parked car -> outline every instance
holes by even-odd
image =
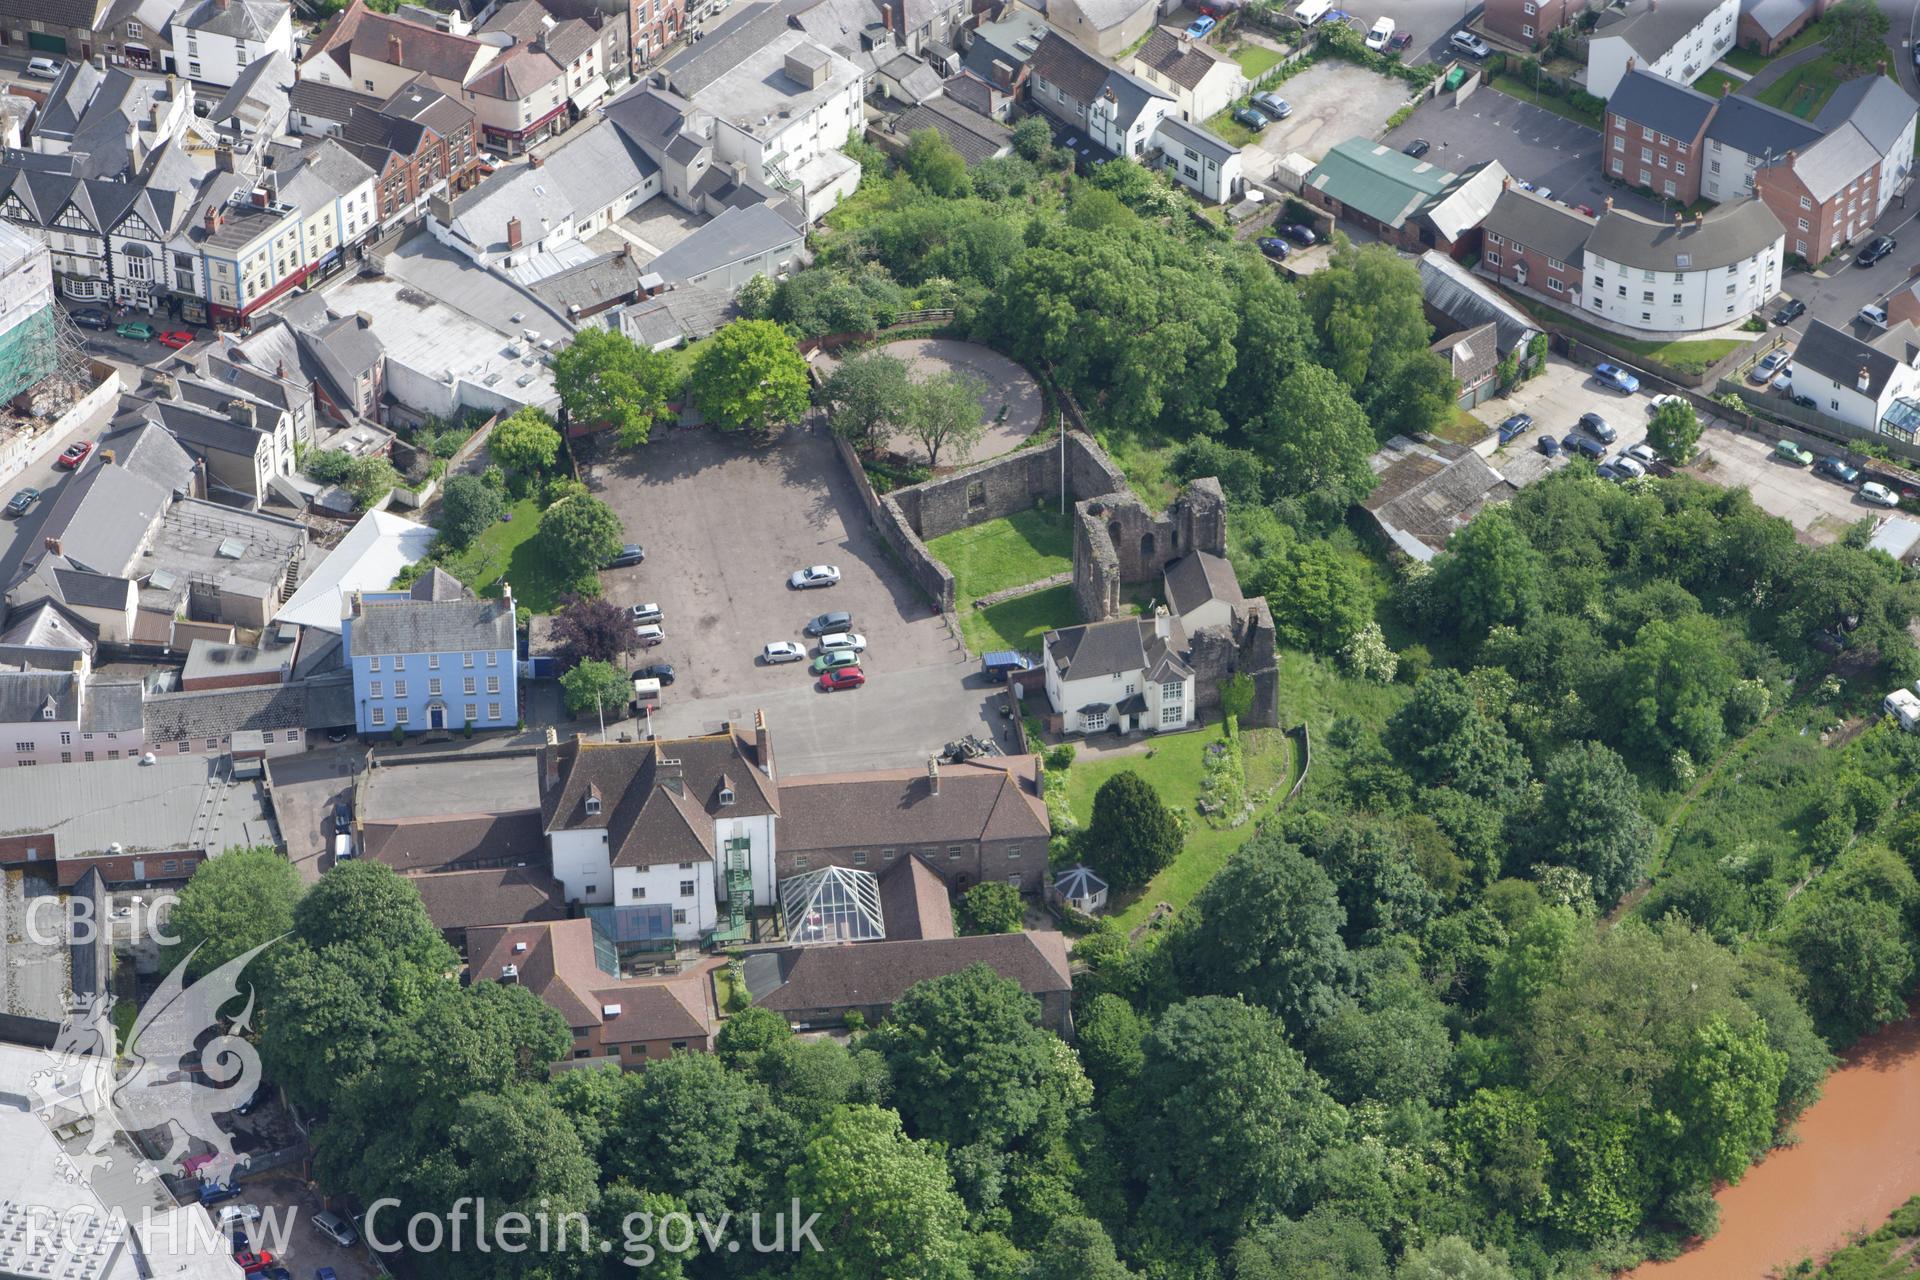
[[[7,504],[5,510],[8,515],[17,518],[25,515],[37,502],[41,496],[41,491],[31,486],[27,486],[15,493]]]
[[[819,674],[845,667],[857,666],[860,661],[860,655],[848,649],[827,650],[812,661],[809,668],[812,673]]]
[[[1618,481],[1625,478],[1625,473],[1611,462],[1603,462],[1595,469],[1595,475],[1599,478],[1611,481]]]
[[[1530,429],[1534,421],[1530,415],[1525,413],[1515,413],[1502,422],[1499,428],[1499,440],[1503,445]]]
[[[674,682],[676,673],[674,667],[668,663],[656,663],[637,668],[631,671],[630,678],[638,680],[643,679],[657,680],[662,687],[671,686]]]
[[[1365,38],[1366,48],[1376,51],[1384,51],[1396,28],[1395,20],[1382,16],[1376,20]]]
[[[762,656],[764,662],[771,665],[802,661],[806,660],[806,652],[800,645],[790,641],[775,641],[764,645]]]
[[[93,450],[93,443],[89,441],[81,441],[69,445],[56,460],[56,466],[68,470],[75,470],[80,466]]]
[[[352,824],[352,806],[349,800],[340,800],[333,806],[332,819],[333,830],[337,833],[345,833],[350,831]]]
[[[61,72],[64,64],[62,59],[44,57],[33,57],[29,61],[25,70],[26,75],[36,78],[52,80],[57,79]]]
[[[1777,326],[1785,326],[1804,315],[1807,309],[1803,301],[1796,299],[1789,299],[1783,306],[1776,311],[1772,319],[1772,323]]]
[[[194,339],[190,332],[182,330],[164,331],[158,335],[158,341],[163,345],[175,350],[179,350],[191,344]]]
[[[1416,138],[1405,146],[1402,150],[1405,155],[1418,159],[1429,152],[1432,146],[1428,140],[1421,138]]]
[[[1612,427],[1603,416],[1596,412],[1588,412],[1581,415],[1578,425],[1596,439],[1610,444],[1617,440],[1618,435],[1617,430]]]
[[[1605,457],[1606,449],[1602,443],[1589,436],[1574,433],[1567,436],[1562,443],[1568,451],[1577,453],[1589,459],[1597,461]]]
[[[1276,261],[1284,261],[1288,256],[1290,251],[1287,242],[1277,237],[1263,237],[1258,240],[1258,246],[1263,254]]]
[[[197,1194],[199,1202],[203,1207],[209,1207],[227,1200],[239,1197],[243,1192],[241,1188],[230,1183],[225,1184],[210,1182],[203,1182],[199,1185]]]
[[[850,613],[843,611],[834,611],[819,615],[807,623],[803,629],[805,634],[811,637],[816,637],[828,634],[851,631],[853,627],[853,619]]]
[[[666,638],[663,628],[657,624],[650,624],[635,627],[636,646],[643,649],[655,647],[665,642]]]
[[[1411,44],[1413,37],[1411,31],[1396,31],[1388,43],[1388,52],[1399,52],[1404,50]]]
[[[1281,224],[1277,229],[1282,236],[1296,244],[1305,247],[1312,246],[1317,243],[1317,237],[1312,228],[1304,224]]]
[[[1862,485],[1858,491],[1861,498],[1872,504],[1890,508],[1898,506],[1899,498],[1884,484],[1870,481]]]
[[[1256,133],[1264,129],[1271,122],[1267,116],[1255,107],[1244,106],[1234,109],[1231,119]]]
[[[1888,316],[1884,307],[1876,304],[1869,304],[1862,307],[1857,313],[1856,320],[1884,329],[1888,324]]]
[[[268,1251],[255,1252],[248,1248],[243,1248],[235,1252],[234,1261],[241,1267],[244,1274],[250,1276],[261,1276],[273,1265],[274,1255]]]
[[[650,602],[632,604],[630,611],[632,621],[637,624],[658,623],[663,622],[663,611],[657,603]]]
[[[1796,392],[1791,394],[1790,398],[1796,405],[1807,408],[1818,408],[1818,401],[1812,396]]]
[[[863,653],[867,647],[866,638],[861,633],[830,633],[820,639],[819,646],[822,651],[849,651],[855,653]]]
[[[1215,18],[1208,16],[1200,16],[1187,26],[1184,33],[1187,38],[1195,40],[1204,39],[1218,24]]]
[[[1818,458],[1813,470],[1818,474],[1824,475],[1850,486],[1857,484],[1861,478],[1861,473],[1838,456],[1829,455]]]
[[[157,330],[153,325],[140,321],[128,321],[117,325],[115,331],[119,336],[139,341],[150,341],[157,336]]]
[[[1596,216],[1595,210],[1588,204],[1582,203],[1574,206],[1575,210],[1585,216],[1590,218]]]
[[[602,567],[608,569],[632,566],[642,563],[645,558],[644,548],[639,544],[625,544],[619,552]]]
[[[331,1212],[324,1211],[312,1217],[312,1223],[316,1230],[327,1236],[342,1248],[350,1248],[359,1240],[353,1225],[339,1215]]]
[[[788,584],[791,589],[806,589],[828,587],[835,585],[840,581],[841,574],[837,567],[829,565],[814,565],[795,572],[789,576]]]
[[[95,308],[75,308],[68,313],[73,323],[81,327],[99,331],[103,331],[111,327],[112,322],[105,311]]]
[[[826,672],[820,675],[816,685],[820,690],[829,692],[861,687],[865,680],[864,674],[858,666],[849,666]]]
[[[1542,454],[1549,457],[1557,456],[1561,451],[1561,445],[1558,439],[1550,435],[1543,435],[1539,440],[1537,446]]]
[[[1646,473],[1645,465],[1636,459],[1623,454],[1612,460],[1610,464],[1615,471],[1625,478],[1642,478]]]
[[[1747,376],[1749,382],[1756,384],[1765,384],[1787,361],[1791,353],[1784,349],[1777,349],[1768,354],[1751,369]]]
[[[224,1232],[229,1231],[237,1226],[244,1229],[247,1224],[258,1221],[261,1216],[261,1211],[258,1205],[250,1204],[230,1204],[221,1208],[216,1219],[220,1229]]]
[[[1890,254],[1898,243],[1893,237],[1883,235],[1877,237],[1856,254],[1854,261],[1857,267],[1870,268]]]
[[[1653,466],[1658,460],[1658,452],[1650,445],[1643,442],[1633,446],[1626,450],[1624,456],[1632,459],[1647,467]]]
[[[1482,59],[1491,54],[1492,49],[1486,42],[1470,31],[1456,31],[1449,39],[1449,45],[1473,58]]]
[[[1650,415],[1658,412],[1664,405],[1674,402],[1683,402],[1682,397],[1673,394],[1663,393],[1652,397],[1649,402],[1647,411]]]
[[[1292,114],[1292,108],[1286,99],[1270,90],[1252,95],[1250,100],[1252,105],[1271,120],[1275,121],[1284,120]]]
[[[1792,441],[1783,439],[1777,442],[1773,452],[1776,457],[1799,466],[1810,466],[1814,460],[1814,454]]]
[[[1626,394],[1636,393],[1640,388],[1640,384],[1636,376],[1611,363],[1603,362],[1596,365],[1593,377],[1602,384]]]
[[[1032,669],[1033,661],[1017,650],[988,651],[982,658],[982,672],[990,683],[1005,683],[1012,673]]]

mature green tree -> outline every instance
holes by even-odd
[[[1784,952],[1770,948],[1766,952],[1750,951],[1744,955],[1741,994],[1748,1005],[1764,1022],[1768,1045],[1785,1056],[1786,1068],[1780,1088],[1779,1115],[1782,1127],[1818,1099],[1825,1077],[1838,1063],[1825,1040],[1821,1037],[1796,990],[1802,977]]]
[[[1285,646],[1325,654],[1335,653],[1373,617],[1373,597],[1366,578],[1354,561],[1324,540],[1315,540],[1296,544],[1285,554],[1263,561],[1257,576],[1248,584],[1250,592],[1266,597],[1279,641]]]
[[[437,523],[441,536],[456,550],[463,549],[498,521],[506,507],[501,495],[475,475],[458,475],[449,480],[442,491],[440,512]]]
[[[1237,353],[1258,352],[1258,359],[1237,358],[1223,390],[1221,411],[1236,433],[1262,419],[1277,405],[1280,385],[1306,359],[1314,339],[1311,326],[1298,290],[1280,280],[1259,256],[1249,253],[1244,261],[1227,264],[1229,278],[1234,287],[1234,310],[1237,322],[1233,342]]]
[[[1304,1035],[1333,1013],[1351,982],[1350,961],[1340,933],[1346,917],[1326,872],[1287,841],[1269,832],[1250,839],[1196,897],[1167,946],[1184,991],[1239,996],[1280,1016],[1292,1034]]]
[[[1235,1280],[1388,1280],[1390,1273],[1387,1256],[1378,1236],[1363,1222],[1336,1209],[1318,1205],[1301,1220],[1279,1218],[1255,1228],[1236,1243],[1230,1256]]]
[[[1551,1152],[1542,1131],[1545,1121],[1540,1104],[1521,1089],[1506,1086],[1476,1091],[1447,1112],[1448,1139],[1471,1185],[1483,1195],[1491,1208],[1527,1223],[1545,1215],[1551,1202],[1548,1181]]]
[[[561,677],[560,682],[569,712],[574,716],[601,715],[613,710],[617,718],[623,717],[632,696],[632,689],[627,675],[609,662],[595,660],[579,661]]]
[[[1540,609],[1546,562],[1530,543],[1506,505],[1485,507],[1467,526],[1455,532],[1434,565],[1433,593],[1451,617],[1462,640],[1477,643],[1496,625],[1522,625]]]
[[[537,536],[544,552],[552,565],[572,568],[580,580],[596,580],[595,571],[619,554],[625,534],[619,518],[605,502],[586,494],[576,494],[554,503],[541,514]]]
[[[561,438],[551,419],[538,408],[524,407],[496,425],[488,441],[488,449],[492,460],[508,470],[528,475],[543,473],[554,466],[561,444]],[[588,335],[597,334],[623,342],[628,341],[615,332],[599,329],[586,329],[576,341],[596,341]],[[577,348],[571,347],[560,358],[572,353]]]
[[[809,404],[806,364],[783,328],[769,321],[737,320],[722,328],[695,357],[689,384],[694,403],[707,420],[723,430],[747,429],[760,434],[800,419]]]
[[[1819,1030],[1836,1046],[1845,1046],[1857,1037],[1905,1015],[1905,998],[1911,989],[1915,968],[1912,949],[1895,908],[1885,903],[1859,898],[1821,895],[1802,910],[1790,928],[1787,943],[1806,976],[1809,1009]]]
[[[725,1019],[715,1039],[715,1052],[728,1067],[739,1069],[750,1068],[763,1053],[793,1038],[791,1026],[784,1016],[758,1006],[750,1006]]]
[[[1293,496],[1319,495],[1340,507],[1359,501],[1371,490],[1375,476],[1367,462],[1377,447],[1372,426],[1346,387],[1324,367],[1302,363],[1278,383],[1273,400],[1259,421],[1248,428],[1251,446],[1270,462],[1275,487],[1280,493]]]
[[[1488,1013],[1497,1026],[1511,1030],[1528,1024],[1541,994],[1559,982],[1582,943],[1587,926],[1571,908],[1561,905],[1539,906],[1536,893],[1534,910],[1517,924],[1489,977]]]
[[[799,1280],[869,1280],[882,1275],[898,1280],[966,1280],[965,1213],[944,1162],[936,1150],[903,1134],[898,1116],[874,1106],[843,1108],[815,1130],[786,1179],[792,1196],[819,1220],[813,1229],[822,1249],[801,1249],[791,1273]]]
[[[365,457],[350,459],[339,482],[353,495],[357,510],[366,510],[374,506],[401,482],[401,476],[385,456],[372,455]]]
[[[777,1106],[809,1127],[821,1121],[838,1106],[863,1103],[881,1103],[886,1097],[889,1084],[884,1059],[868,1048],[850,1049],[835,1040],[788,1039],[771,1045],[752,1062],[754,1073],[768,1085]]]
[[[646,1223],[659,1224],[670,1215],[689,1216],[686,1206],[675,1197],[639,1189],[624,1181],[615,1181],[602,1187],[592,1218],[593,1239],[616,1241],[613,1250],[603,1258],[598,1275],[605,1280],[631,1280],[636,1274],[650,1280],[685,1280],[688,1253],[660,1248],[657,1224],[652,1239],[635,1242],[630,1251],[627,1245],[628,1234]]]
[[[1449,786],[1482,799],[1498,801],[1526,784],[1530,770],[1524,751],[1495,716],[1481,706],[1480,695],[1468,678],[1450,668],[1435,668],[1420,679],[1410,700],[1388,720],[1388,743],[1396,759],[1418,780],[1433,786]]]
[[[200,865],[174,902],[168,917],[169,930],[179,941],[173,960],[191,954],[187,977],[197,978],[257,946],[287,934],[292,929],[295,906],[302,892],[300,877],[290,861],[271,845],[233,847]]]
[[[637,647],[637,637],[628,608],[600,597],[568,596],[554,616],[551,637],[557,654],[570,663],[593,662],[612,663]]]
[[[635,344],[618,329],[606,329],[584,326],[553,359],[554,380],[569,420],[590,426],[610,426],[616,430],[618,443],[625,448],[646,443],[653,426],[668,417],[668,400],[680,390],[682,377],[676,357]]]
[[[1046,1237],[1033,1254],[1026,1280],[1132,1280],[1134,1273],[1120,1261],[1106,1229],[1098,1221],[1080,1216],[1066,1216],[1053,1221]]]
[[[1872,0],[1844,0],[1827,11],[1823,21],[1825,51],[1851,76],[1865,73],[1888,57],[1890,19]]]
[[[1695,1030],[1660,1088],[1663,1126],[1671,1136],[1667,1154],[1671,1164],[1670,1178],[1677,1186],[1705,1186],[1716,1181],[1734,1181],[1770,1143],[1774,1133],[1781,1087],[1787,1067],[1786,1055],[1768,1046],[1765,1027],[1757,1024],[1736,1033],[1724,1017],[1716,1017]]]
[[[1591,877],[1599,906],[1609,908],[1644,875],[1651,859],[1654,829],[1641,811],[1637,783],[1618,754],[1599,742],[1584,742],[1566,748],[1549,760],[1533,833],[1538,860],[1576,867]]]
[[[904,405],[900,423],[903,433],[918,441],[927,451],[930,466],[938,466],[943,450],[963,462],[985,434],[987,424],[981,406],[988,389],[983,380],[969,373],[946,370],[913,385]]]
[[[1080,232],[1128,237],[1141,229],[1141,220],[1138,214],[1127,206],[1116,193],[1087,184],[1074,187],[1069,198],[1066,221],[1068,226]]]
[[[1670,620],[1655,620],[1643,626],[1624,655],[1621,677],[1614,691],[1614,701],[1623,722],[1624,735],[1630,744],[1661,759],[1676,749],[1685,750],[1697,761],[1707,762],[1725,740],[1725,709],[1728,697],[1741,674],[1722,625],[1705,615],[1693,614]]]
[[[1019,1144],[1045,1146],[1061,1134],[1075,1113],[1090,1100],[1091,1088],[1075,1062],[1052,1033],[1041,1028],[1039,1002],[983,964],[914,985],[896,1002],[886,1021],[870,1039],[891,1070],[896,1104],[911,1133],[956,1148],[979,1142],[1003,1150]]]
[[[1025,117],[1013,128],[1011,140],[1016,152],[1029,161],[1039,163],[1053,147],[1051,129],[1046,119],[1038,115],[1030,115]]]
[[[969,195],[971,188],[965,159],[934,130],[929,128],[914,133],[901,160],[902,169],[913,181],[933,194],[948,199],[956,199]]]
[[[1430,432],[1450,419],[1460,394],[1460,387],[1447,362],[1434,352],[1429,350],[1410,352],[1394,373],[1367,396],[1364,406],[1377,431],[1414,436]]]
[[[1142,1215],[1181,1235],[1225,1246],[1252,1224],[1285,1213],[1308,1181],[1319,1155],[1344,1128],[1344,1112],[1325,1093],[1292,1046],[1280,1021],[1263,1010],[1229,998],[1208,996],[1179,1003],[1164,1011],[1148,1039],[1139,1085],[1142,1102],[1135,1135],[1136,1175],[1148,1188]]]
[[[1132,1085],[1144,1061],[1144,1042],[1149,1026],[1125,999],[1108,991],[1092,996],[1076,1021],[1077,1048],[1085,1068],[1103,1104],[1112,1100]]]
[[[1180,854],[1184,839],[1178,820],[1143,777],[1133,770],[1123,770],[1105,781],[1096,792],[1092,816],[1081,843],[1085,858],[1113,887],[1124,890],[1142,887]]]
[[[830,429],[863,450],[873,451],[885,445],[897,424],[904,420],[913,391],[905,362],[879,351],[855,354],[842,361],[822,386],[822,400],[828,407]]]
[[[748,1205],[759,1192],[761,1175],[746,1159],[756,1118],[771,1105],[765,1086],[707,1054],[683,1053],[652,1063],[622,1095],[620,1115],[603,1161],[607,1174],[678,1197],[693,1211],[713,1216]]]
[[[1467,1240],[1457,1235],[1447,1235],[1407,1251],[1395,1272],[1395,1280],[1513,1280],[1514,1276],[1505,1252],[1497,1246],[1488,1246],[1485,1250],[1477,1249]]]
[[[1017,887],[1003,881],[984,881],[963,892],[955,909],[961,933],[967,935],[1015,933],[1023,929],[1025,918],[1025,903]]]
[[[1367,1098],[1390,1104],[1416,1100],[1437,1101],[1444,1091],[1452,1054],[1445,1007],[1417,982],[1397,981],[1389,989],[1345,1007],[1318,1026],[1310,1042],[1310,1057],[1335,1099],[1348,1104]]]
[[[1431,329],[1423,310],[1423,290],[1417,268],[1388,245],[1337,245],[1329,267],[1308,277],[1302,292],[1326,365],[1358,396],[1377,389],[1417,355],[1430,355]]]
[[[1702,428],[1692,404],[1684,399],[1674,398],[1659,406],[1649,422],[1647,440],[1662,456],[1677,465],[1685,465],[1693,460]]]
[[[581,1065],[558,1074],[552,1084],[553,1101],[566,1115],[581,1139],[584,1148],[599,1167],[618,1125],[625,1091],[638,1083],[638,1077],[624,1072],[617,1060],[602,1060]]]
[[[767,318],[778,286],[766,275],[762,273],[755,275],[742,285],[735,295],[735,306],[738,313],[748,318],[761,319]]]

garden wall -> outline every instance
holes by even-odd
[[[903,513],[893,495],[881,496],[876,494],[855,449],[843,437],[833,434],[833,445],[866,510],[869,521],[902,562],[915,581],[943,613],[951,614],[955,605],[955,584],[951,572],[934,557]]]
[[[1053,442],[1039,443],[976,466],[896,491],[891,496],[919,538],[927,540],[1034,507],[1037,501],[1060,498],[1061,446]],[[1067,431],[1065,447],[1069,503],[1127,489],[1125,477],[1090,437],[1077,431]]]

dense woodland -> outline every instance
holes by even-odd
[[[728,1019],[716,1054],[686,1054],[637,1072],[547,1070],[570,1046],[561,1018],[519,988],[465,987],[409,885],[375,865],[345,864],[305,893],[274,858],[230,855],[190,883],[180,920],[209,963],[290,928],[294,939],[263,957],[260,1032],[268,1076],[312,1114],[320,1183],[363,1204],[385,1195],[430,1210],[476,1194],[498,1207],[575,1207],[612,1231],[631,1213],[817,1210],[824,1253],[665,1256],[640,1274],[914,1280],[1412,1280],[1587,1276],[1715,1229],[1714,1183],[1738,1178],[1817,1096],[1837,1050],[1903,1013],[1920,940],[1920,821],[1903,808],[1920,744],[1874,720],[1879,693],[1920,673],[1909,629],[1917,588],[1859,537],[1811,550],[1745,496],[1683,478],[1608,485],[1577,463],[1475,519],[1431,567],[1392,566],[1347,519],[1377,440],[1450,414],[1447,373],[1429,353],[1414,269],[1383,251],[1354,251],[1296,288],[1143,169],[1119,161],[1081,182],[1024,126],[1018,156],[973,167],[923,138],[892,175],[880,163],[819,239],[820,265],[747,300],[796,334],[871,328],[910,306],[956,306],[956,327],[1048,372],[1076,396],[1131,472],[1221,476],[1234,505],[1234,556],[1244,581],[1271,600],[1291,664],[1332,690],[1306,794],[1264,825],[1190,906],[1134,943],[1108,925],[1077,939],[1076,1044],[1039,1028],[1037,1003],[983,969],[925,984],[850,1044],[794,1039],[777,1017],[751,1009]],[[419,1257],[427,1277],[632,1275],[615,1254]]]

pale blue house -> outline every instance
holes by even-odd
[[[357,726],[361,734],[391,734],[395,728],[407,731],[513,728],[519,721],[515,608],[509,587],[502,582],[502,599],[480,600],[444,571],[434,567],[404,592],[354,593],[342,621],[342,646],[353,676]]]

